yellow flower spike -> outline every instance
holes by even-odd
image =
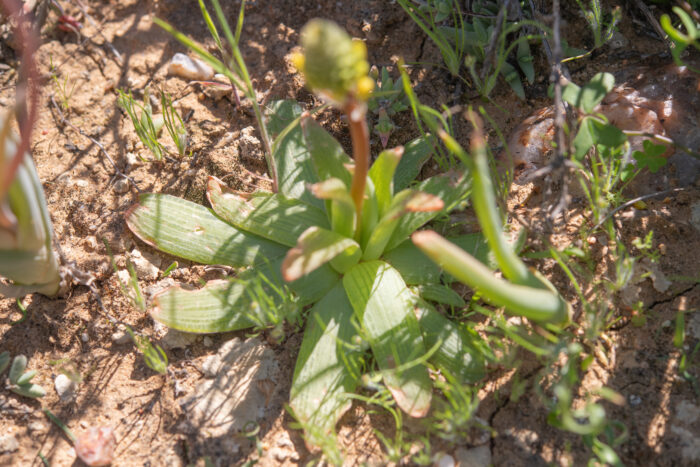
[[[303,73],[304,71],[305,58],[303,54],[299,52],[296,52],[291,55],[291,62],[298,72]]]
[[[302,61],[293,57],[295,65],[301,62],[303,73],[309,88],[313,91],[329,98],[342,106],[351,94],[367,95],[371,90],[365,80],[369,71],[369,65],[366,59],[367,55],[367,50],[364,42],[351,39],[349,35],[336,24],[327,20],[313,19],[301,30],[301,42],[304,57]]]
[[[374,88],[375,84],[374,80],[368,76],[364,76],[358,80],[357,89],[357,97],[363,101],[368,99],[372,92]]]

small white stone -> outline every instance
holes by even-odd
[[[83,332],[81,335],[81,339],[84,343],[88,342],[89,338],[89,336],[87,332]]]
[[[206,347],[211,347],[214,343],[212,338],[208,336],[205,336],[203,339],[203,345]]]
[[[19,443],[14,435],[7,434],[0,436],[0,453],[11,452],[16,452],[19,448]]]
[[[273,447],[269,452],[270,456],[274,459],[279,462],[284,462],[288,457],[288,453],[278,447]]]
[[[111,339],[114,343],[118,345],[122,345],[127,343],[130,342],[130,335],[124,331],[120,330],[118,330],[112,334]]]
[[[66,402],[72,399],[75,395],[76,383],[69,378],[64,374],[59,374],[55,379],[54,383],[56,391],[62,401]]]
[[[156,264],[161,262],[156,256],[148,253],[144,253],[134,248],[130,254],[130,258],[135,268],[137,277],[142,280],[156,280],[160,271]]]
[[[138,155],[133,152],[127,152],[125,156],[127,165],[130,168],[135,167],[141,164],[141,160]]]
[[[214,77],[214,70],[209,65],[198,59],[194,59],[182,53],[176,53],[171,60],[168,69],[169,73],[189,80],[208,80]]]
[[[492,457],[490,447],[485,445],[470,449],[460,448],[455,452],[455,456],[460,467],[487,467],[492,464]]]
[[[82,242],[83,247],[88,251],[96,251],[98,247],[98,243],[95,237],[93,236],[87,236]]]
[[[30,422],[27,427],[28,429],[31,433],[40,434],[45,432],[47,428],[46,429],[46,425],[41,422],[37,420],[37,421]]]
[[[455,461],[453,457],[448,454],[444,453],[437,453],[435,462],[433,466],[440,467],[455,467]]]
[[[78,179],[73,181],[73,185],[78,187],[81,188],[85,188],[89,186],[89,182],[86,180],[82,179]]]
[[[184,348],[192,344],[197,338],[196,334],[182,332],[174,329],[170,328],[160,341],[165,349],[175,349]]]
[[[114,189],[115,193],[120,194],[124,194],[128,192],[129,190],[129,181],[123,178],[119,178],[114,184]]]

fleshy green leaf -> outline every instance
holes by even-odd
[[[39,398],[45,396],[46,392],[42,386],[35,384],[27,384],[25,385],[14,386],[10,388],[13,392],[25,397],[35,398]]]
[[[26,368],[27,364],[27,360],[26,356],[22,355],[17,355],[13,360],[8,376],[11,383],[13,384],[17,384],[17,382]]]
[[[282,264],[282,273],[285,280],[290,281],[297,280],[326,263],[335,259],[332,265],[341,272],[359,261],[361,254],[359,245],[352,239],[329,230],[316,227],[310,227],[299,237],[297,245],[289,251]]]
[[[378,259],[383,252],[395,229],[401,217],[407,213],[424,212],[436,212],[441,210],[444,206],[442,200],[435,196],[422,192],[407,189],[396,195],[393,199],[386,213],[373,229],[364,250],[363,260],[367,261],[371,260]]]
[[[302,117],[301,124],[303,133],[310,155],[312,163],[319,180],[325,180],[331,178],[337,178],[343,181],[346,186],[350,186],[352,177],[345,165],[352,164],[352,160],[347,155],[338,141],[334,138],[319,124],[311,117]]]
[[[616,147],[621,145],[627,140],[627,136],[620,130],[611,124],[602,122],[595,117],[589,117],[582,118],[580,123],[578,132],[573,142],[575,151],[575,156],[579,159],[585,155],[594,144],[601,144],[610,147]]]
[[[200,205],[168,195],[152,194],[145,194],[140,196],[140,202],[131,208],[126,215],[126,221],[131,231],[147,244],[167,253],[193,261],[205,264],[219,264],[240,267],[272,261],[285,255],[288,248],[279,244],[239,230],[220,219],[210,210]]]
[[[505,280],[494,277],[493,271],[464,251],[432,231],[423,231],[413,234],[412,239],[415,244],[434,261],[460,281],[481,293],[484,300],[493,305],[505,307],[507,312],[525,317],[534,321],[552,323],[563,323],[569,320],[569,306],[557,292],[545,287],[543,282],[542,289],[511,283]]]
[[[501,73],[506,81],[519,98],[524,100],[525,96],[524,89],[519,75],[515,67],[511,65],[507,62],[503,62],[501,69]]]
[[[533,57],[530,49],[529,42],[525,40],[521,40],[518,45],[517,53],[517,57],[518,65],[525,75],[528,83],[533,84],[535,76],[533,62]]]
[[[351,237],[354,235],[356,223],[356,216],[355,205],[352,199],[347,185],[341,180],[337,178],[330,178],[311,186],[311,191],[316,198],[328,201],[328,208],[330,212],[331,224],[332,230],[347,237]]]
[[[592,113],[594,109],[613,88],[615,83],[614,76],[609,73],[598,73],[582,88],[573,83],[567,83],[562,92],[562,97],[565,101],[574,106],[581,109],[587,114]]]
[[[407,240],[397,247],[385,254],[383,259],[397,269],[407,284],[423,284],[438,283],[443,272],[441,268],[414,245],[411,241]],[[493,269],[497,267],[496,263],[488,248],[486,241],[480,233],[474,233],[448,239],[489,267]]]
[[[426,352],[418,322],[413,310],[413,298],[399,273],[388,264],[380,261],[362,262],[349,270],[343,278],[343,284],[349,300],[361,324],[383,377],[384,381],[400,408],[413,417],[426,416],[430,407],[432,385],[426,368],[418,362]]]
[[[353,310],[343,288],[339,282],[331,291],[313,307],[309,313],[306,328],[296,364],[290,395],[290,405],[295,415],[303,425],[318,428],[322,435],[331,432],[337,421],[351,406],[350,394],[354,392],[361,372],[360,365],[361,353],[352,349],[351,345],[355,338],[355,327],[352,322]]]
[[[169,327],[187,332],[202,333],[211,333],[231,331],[269,324],[270,320],[269,311],[255,303],[255,297],[246,292],[247,281],[262,273],[273,284],[279,288],[284,286],[280,273],[280,259],[263,267],[243,272],[238,280],[228,281],[211,281],[202,288],[195,290],[186,290],[180,287],[172,287],[156,295],[151,313],[156,320]],[[339,280],[339,275],[328,266],[323,266],[302,279],[286,284],[299,297],[298,306],[303,306],[314,302],[325,295]],[[288,305],[271,289],[269,295],[279,303],[276,312],[282,306]],[[290,313],[296,310],[289,309]]]
[[[289,198],[293,198],[322,209],[324,203],[311,195],[305,186],[319,181],[311,161],[311,156],[307,148],[299,121],[302,111],[301,107],[293,100],[283,100],[274,102],[267,106],[267,127],[274,140],[272,151],[277,170],[279,193]]]
[[[453,290],[450,286],[439,284],[423,284],[412,288],[419,296],[428,301],[449,306],[462,308],[466,306],[466,303],[458,293]]]
[[[408,187],[416,178],[419,174],[424,164],[428,161],[434,150],[434,139],[430,134],[425,137],[421,137],[413,140],[404,146],[404,152],[399,162],[394,175],[394,192],[398,192]]]
[[[369,178],[373,181],[376,197],[379,216],[383,215],[389,207],[391,203],[394,191],[393,182],[394,173],[399,163],[403,153],[403,148],[399,147],[392,149],[382,151],[370,168],[369,173]]]
[[[209,177],[207,196],[216,214],[237,228],[249,233],[255,234],[278,243],[291,247],[295,245],[300,235],[311,226],[329,227],[326,214],[315,206],[309,205],[295,199],[290,199],[278,194],[268,193],[262,193],[246,198],[229,190],[225,192],[219,180],[214,177]]]
[[[434,195],[443,200],[444,206],[441,211],[425,212],[414,212],[408,213],[401,217],[384,251],[389,251],[397,246],[407,239],[409,235],[426,223],[436,217],[441,213],[445,213],[450,211],[468,194],[470,187],[470,182],[468,177],[462,174],[450,173],[442,175],[435,176],[417,184],[414,188],[419,191]]]
[[[574,150],[574,154],[577,159],[581,159],[594,144],[594,137],[592,133],[590,121],[594,117],[584,117],[581,121],[575,138],[573,142]]]
[[[426,347],[432,347],[440,341],[441,345],[431,357],[430,362],[443,371],[447,371],[462,383],[473,383],[482,379],[485,374],[485,365],[483,355],[475,344],[478,338],[439,313],[431,306],[423,300],[417,300],[416,310]]]

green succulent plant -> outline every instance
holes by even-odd
[[[42,386],[30,382],[37,373],[36,370],[25,371],[27,366],[27,358],[23,355],[18,355],[13,359],[8,376],[9,382],[8,388],[12,391],[22,396],[33,398],[39,398],[44,396],[46,392]],[[9,366],[10,358],[9,352],[5,351],[0,354],[0,375]]]
[[[484,358],[468,328],[446,319],[430,302],[457,306],[465,304],[459,295],[445,285],[453,279],[410,242],[410,235],[431,220],[452,210],[469,195],[471,180],[468,171],[446,173],[418,182],[414,180],[435,147],[432,136],[418,138],[404,146],[382,151],[370,167],[369,134],[366,121],[368,67],[362,53],[339,56],[322,48],[352,51],[355,43],[334,23],[314,20],[302,33],[303,52],[294,59],[311,89],[345,111],[352,139],[353,159],[311,116],[290,100],[269,104],[264,131],[274,137],[271,146],[275,192],[234,192],[210,176],[206,194],[212,209],[167,195],[144,194],[126,215],[127,225],[139,238],[161,251],[201,263],[245,268],[234,281],[212,281],[196,291],[173,287],[155,296],[151,316],[165,325],[187,332],[212,333],[266,326],[279,330],[280,318],[295,322],[306,307],[306,326],[293,377],[289,406],[311,442],[320,445],[349,406],[365,372],[377,372],[399,408],[412,417],[424,417],[430,409],[433,385],[427,366],[449,373],[459,383],[477,382],[485,373]],[[467,234],[450,240],[493,268],[482,234]],[[564,321],[567,316],[558,309],[531,316],[539,322]],[[485,266],[475,273],[492,277],[491,269]],[[347,71],[364,70],[364,74]]]
[[[58,260],[53,250],[52,243],[53,234],[42,186],[31,158],[28,154],[24,154],[6,193],[0,192],[0,276],[10,280],[9,284],[0,282],[0,296],[19,297],[35,292],[50,296],[57,295],[61,282]],[[17,143],[11,129],[11,119],[9,115],[0,116],[0,176],[5,177],[9,170],[12,162],[17,156]]]

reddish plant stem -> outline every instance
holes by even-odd
[[[353,156],[355,164],[351,188],[351,196],[355,205],[357,218],[355,234],[355,238],[359,240],[361,233],[361,220],[366,180],[369,168],[370,153],[369,136],[369,132],[366,120],[366,107],[364,103],[351,98],[345,108],[345,112],[348,118],[353,150]]]
[[[16,17],[17,23],[15,30],[22,48],[21,55],[21,63],[18,83],[16,89],[16,101],[18,121],[21,139],[14,157],[6,168],[5,173],[0,175],[0,200],[4,199],[6,193],[22,161],[24,153],[29,150],[32,130],[37,116],[39,96],[38,75],[34,58],[38,43],[38,35],[26,15],[22,14],[22,3],[17,0],[1,0],[6,14]]]

